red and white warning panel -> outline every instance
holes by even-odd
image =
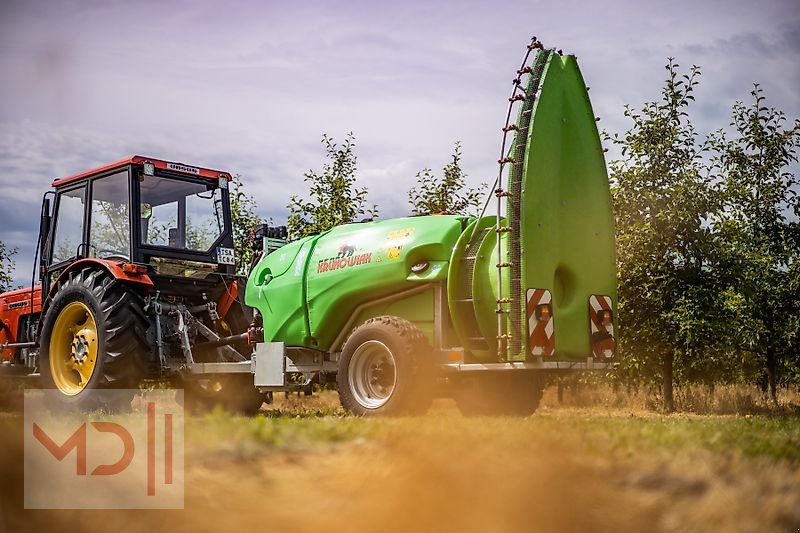
[[[529,340],[528,347],[532,354],[536,356],[552,356],[554,352],[554,323],[552,305],[552,299],[550,291],[546,289],[527,289],[527,311]]]
[[[611,296],[599,295],[591,295],[589,299],[589,308],[592,350],[595,357],[605,359],[611,358],[614,354],[616,344],[614,335],[613,316],[613,302]]]

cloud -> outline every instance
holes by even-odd
[[[770,104],[784,109],[790,117],[800,116],[798,57],[800,50],[800,14],[793,1],[624,2],[480,2],[438,3],[420,0],[278,3],[231,1],[222,10],[216,2],[5,1],[0,6],[0,179],[4,189],[0,209],[6,228],[0,237],[20,247],[18,276],[26,278],[37,229],[38,203],[53,177],[80,171],[135,153],[240,172],[264,215],[282,222],[290,195],[304,193],[303,173],[324,163],[320,135],[325,131],[341,141],[349,130],[356,133],[361,182],[370,187],[370,201],[380,204],[382,217],[407,214],[406,192],[421,168],[442,169],[455,141],[462,140],[465,168],[473,185],[494,180],[508,93],[525,44],[532,34],[579,57],[601,127],[614,132],[627,128],[621,107],[658,98],[667,56],[675,56],[684,67],[696,62],[704,68],[694,118],[702,132],[726,125],[732,101],[747,98],[752,81],[762,82]]]

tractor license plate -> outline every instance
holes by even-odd
[[[231,265],[235,265],[235,258],[234,249],[230,248],[218,247],[217,250],[217,263],[222,264]]]

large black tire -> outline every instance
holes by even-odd
[[[59,282],[55,296],[45,312],[40,343],[40,365],[44,386],[57,391],[48,395],[51,405],[89,411],[98,409],[116,411],[127,409],[144,372],[145,362],[149,355],[150,349],[147,339],[148,320],[143,309],[143,298],[134,288],[115,279],[102,269],[88,267],[77,271],[70,272],[67,277]],[[54,379],[55,358],[64,357],[65,350],[69,351],[72,341],[64,338],[53,338],[54,329],[61,314],[68,309],[79,309],[82,305],[94,321],[96,332],[96,359],[92,373],[79,392],[67,394],[64,386],[59,387]],[[125,388],[127,393],[118,392]]]
[[[413,323],[397,317],[383,316],[371,319],[355,329],[345,343],[338,363],[337,382],[341,404],[348,412],[361,416],[422,414],[430,407],[432,395],[432,354],[425,336]]]
[[[540,373],[523,373],[507,372],[467,377],[457,384],[454,398],[460,412],[466,416],[511,416],[522,417],[532,415],[538,407],[546,384],[545,376]]]
[[[212,410],[217,406],[232,413],[252,416],[258,413],[264,403],[270,404],[273,400],[271,392],[261,393],[254,387],[252,374],[227,374],[201,379],[187,379],[183,382],[184,398],[184,405],[187,411],[193,414],[201,414]]]

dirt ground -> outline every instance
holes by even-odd
[[[345,417],[337,407],[334,393],[310,399],[284,398],[253,420],[218,412],[186,419],[185,510],[168,511],[34,511],[22,509],[21,416],[7,413],[0,418],[2,453],[0,472],[4,488],[0,531],[111,531],[115,533],[168,531],[383,531],[387,532],[462,531],[800,531],[800,469],[791,448],[800,446],[800,434],[789,432],[774,450],[789,446],[787,458],[715,446],[739,431],[735,425],[729,435],[726,424],[740,424],[733,418],[671,415],[667,417],[615,408],[604,409],[543,407],[533,418],[463,418],[448,401],[438,401],[430,415],[418,418],[368,420]],[[691,436],[709,422],[716,429]]]

